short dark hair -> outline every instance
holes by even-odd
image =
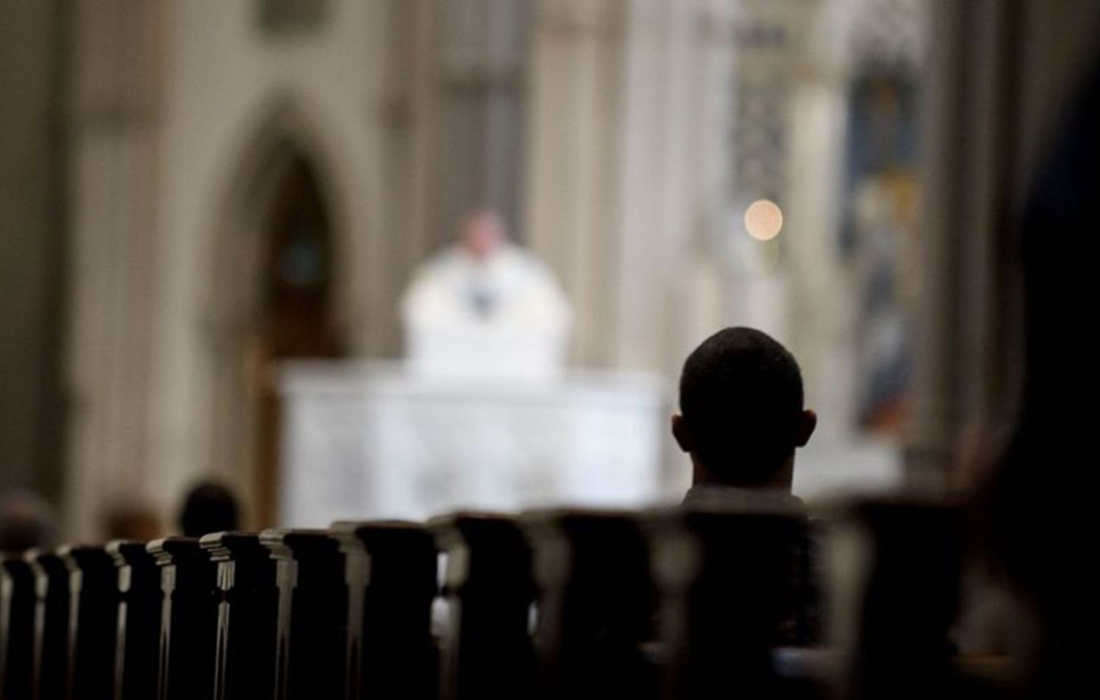
[[[767,334],[751,328],[737,327],[721,330],[703,342],[685,361],[680,382],[680,404],[684,426],[691,441],[692,451],[707,469],[726,482],[748,486],[765,483],[776,474],[794,451],[804,400],[802,378],[798,364],[789,351]]]
[[[219,483],[207,481],[196,485],[187,495],[180,515],[180,524],[184,535],[191,537],[199,537],[208,533],[235,530],[239,528],[239,509],[236,497],[230,489]]]

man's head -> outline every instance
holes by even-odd
[[[33,547],[46,548],[54,545],[55,519],[49,505],[34,493],[21,491],[17,491],[0,497],[0,552],[19,552]]]
[[[801,373],[793,356],[774,339],[757,330],[739,327],[725,329],[708,338],[686,360],[680,380],[680,414],[673,416],[672,431],[681,449],[691,454],[695,469],[695,481],[755,488],[791,488],[794,449],[807,443],[816,425],[816,414],[805,409]]]
[[[462,222],[460,234],[460,242],[465,251],[479,261],[483,261],[490,257],[504,242],[506,238],[506,231],[505,226],[500,216],[490,209],[478,209],[467,215]]]
[[[191,537],[199,537],[208,533],[234,530],[239,528],[239,508],[235,494],[227,487],[214,481],[204,481],[193,487],[187,494],[180,515],[180,525],[184,535]]]

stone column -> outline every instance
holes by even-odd
[[[30,3],[3,3],[0,7],[0,119],[0,327],[0,492],[17,488],[33,488],[52,497],[60,494],[64,445],[64,398],[62,380],[64,276],[65,270],[65,171],[64,88],[69,62],[68,2],[45,1]]]
[[[832,440],[845,441],[852,437],[855,395],[853,336],[857,311],[855,281],[845,268],[841,253],[838,234],[843,216],[844,181],[848,75],[842,63],[832,26],[823,20],[829,4],[816,2],[810,7],[821,12],[814,21],[816,32],[830,35],[813,37],[805,46],[798,46],[791,77],[789,150],[787,154],[790,176],[786,195],[784,228],[780,236],[789,295],[788,346],[800,362],[806,386],[807,401],[825,418],[814,435],[815,446]]]
[[[730,84],[735,48],[730,30],[735,4],[722,0],[538,0],[534,30],[529,135],[527,229],[532,247],[560,274],[576,312],[572,358],[575,365],[655,372],[666,377],[671,391],[684,356],[708,334],[728,321],[735,310],[736,275],[721,247],[729,208],[733,161],[728,151],[734,92]],[[668,492],[682,491],[690,470],[668,469]],[[666,464],[680,463],[670,441]]]
[[[623,18],[624,3],[619,0],[542,0],[537,3],[530,84],[532,88],[529,110],[529,167],[526,229],[531,246],[557,270],[576,311],[573,348],[576,362],[583,365],[609,364],[610,356],[605,340],[611,313],[606,295],[614,280],[605,279],[610,253],[608,240],[614,233],[614,218],[608,204],[617,173],[620,108]]]
[[[1100,7],[1084,0],[1058,4],[1057,8],[1040,0],[984,1],[969,3],[939,0],[933,7],[934,38],[926,103],[922,265],[924,269],[912,418],[906,456],[907,478],[912,486],[942,490],[952,486],[963,443],[978,433],[988,434],[1013,422],[1021,379],[1019,248],[1014,235],[1037,157],[1062,107],[1092,55]]]
[[[399,300],[416,267],[433,253],[438,241],[437,190],[440,146],[439,139],[439,121],[441,107],[437,50],[438,4],[437,0],[383,0],[379,5],[378,17],[384,22],[385,31],[375,31],[372,37],[382,44],[375,52],[383,66],[378,83],[379,132],[385,137],[375,142],[385,170],[381,185],[385,193],[384,214],[379,223],[386,229],[373,235],[378,242],[374,252],[378,259],[369,268],[371,273],[384,277],[382,283],[371,286],[370,300],[361,316],[371,318],[380,327],[371,334],[375,342],[363,344],[357,349],[370,356],[400,356],[402,347],[401,330],[397,311]]]
[[[681,197],[673,208],[681,242],[671,270],[670,347],[666,367],[670,377],[676,376],[685,357],[699,342],[729,321],[734,303],[731,298],[732,270],[724,250],[734,172],[729,136],[734,117],[734,94],[731,77],[736,61],[736,48],[731,31],[735,6],[724,0],[702,0],[683,10],[686,15],[676,44],[681,60],[674,78],[686,93],[682,96],[677,114],[682,123],[677,132],[682,167],[675,180],[680,185]]]
[[[704,38],[709,0],[676,1],[604,0],[542,0],[537,3],[532,71],[527,224],[531,245],[557,269],[577,312],[573,350],[576,364],[653,371],[666,371],[674,346],[678,301],[674,293],[692,241],[704,224],[711,192],[701,185],[714,180],[709,148],[715,114],[710,102],[711,46]]]
[[[160,82],[160,47],[164,39],[160,2],[80,2],[74,9],[75,57],[71,101],[71,142],[70,181],[72,250],[70,299],[71,315],[69,373],[75,395],[69,458],[69,529],[85,538],[95,538],[106,506],[141,500],[148,471],[149,375],[152,338],[153,272]]]

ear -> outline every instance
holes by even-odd
[[[817,414],[813,411],[808,409],[801,412],[799,416],[796,434],[795,446],[800,448],[805,446],[809,441],[817,425]]]
[[[692,449],[691,441],[682,414],[673,414],[671,418],[671,431],[673,436],[681,450],[686,453],[690,453]]]

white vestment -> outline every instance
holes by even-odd
[[[405,330],[408,359],[415,372],[432,376],[526,378],[536,379],[554,377],[563,369],[571,317],[570,307],[548,267],[515,246],[508,243],[480,262],[456,244],[427,263],[418,270],[403,300],[401,309]]]

